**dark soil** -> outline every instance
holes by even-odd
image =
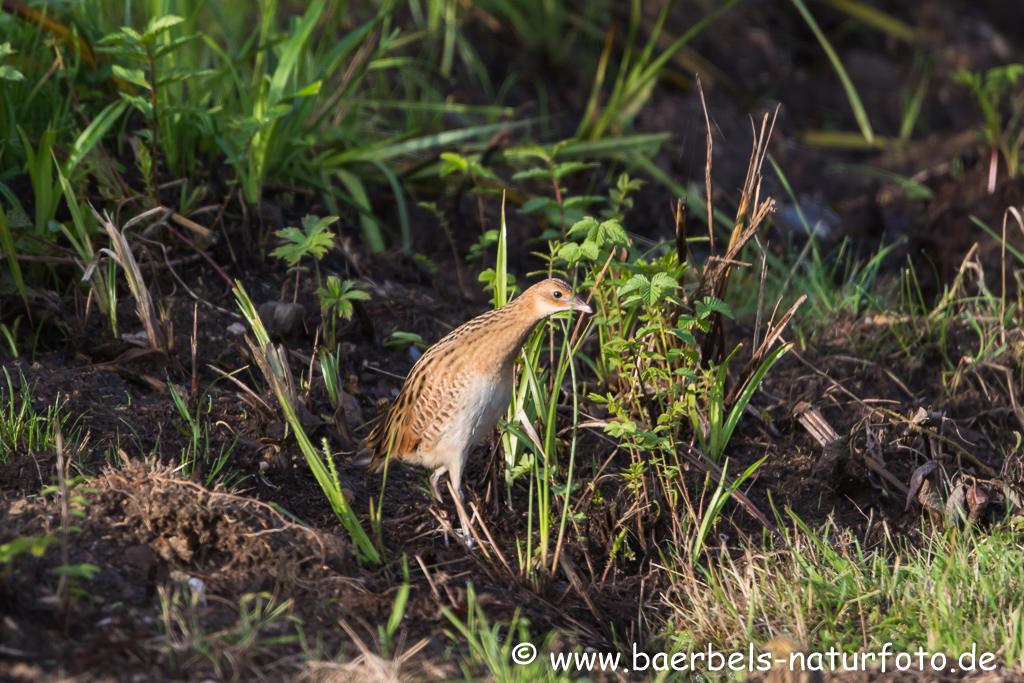
[[[437,533],[431,507],[454,520],[454,507],[431,504],[423,472],[396,467],[383,494],[385,568],[362,568],[347,549],[348,540],[279,416],[220,375],[249,366],[236,377],[252,388],[264,386],[234,325],[240,320],[227,284],[203,261],[193,261],[175,271],[190,293],[164,270],[152,271],[152,289],[173,324],[174,348],[169,354],[143,353],[132,343],[114,339],[96,310],[83,321],[84,301],[65,300],[49,318],[33,359],[4,362],[16,389],[26,381],[39,408],[65,399],[66,468],[74,498],[67,545],[52,544],[41,557],[22,556],[0,576],[0,680],[129,681],[231,679],[203,658],[175,655],[162,621],[161,601],[182,600],[181,581],[202,580],[207,601],[191,607],[205,634],[232,627],[242,595],[265,594],[289,606],[307,636],[322,639],[322,658],[359,652],[339,624],[345,623],[366,643],[376,643],[376,625],[387,623],[407,557],[413,586],[401,629],[406,645],[422,642],[423,678],[462,677],[442,609],[466,618],[468,581],[492,623],[525,615],[534,634],[560,631],[562,651],[647,639],[636,617],[660,587],[651,565],[668,522],[653,516],[642,520],[650,535],[630,538],[632,557],[608,562],[617,513],[631,505],[621,474],[631,459],[599,431],[583,433],[579,453],[609,467],[598,485],[603,501],[572,529],[564,563],[581,580],[582,592],[562,574],[539,587]],[[694,47],[734,81],[743,97],[722,84],[704,82],[714,137],[714,199],[728,214],[737,201],[751,146],[749,117],[783,104],[770,149],[801,200],[822,208],[832,245],[848,235],[872,251],[883,240],[903,242],[887,267],[891,278],[910,256],[921,264],[925,289],[941,291],[976,241],[990,287],[999,273],[999,245],[969,224],[969,214],[998,227],[1006,206],[1020,204],[1024,183],[1001,176],[993,196],[984,191],[988,157],[973,137],[980,115],[962,88],[942,79],[951,62],[976,70],[1024,58],[1024,38],[998,16],[1003,4],[885,3],[885,9],[925,31],[935,70],[916,137],[906,148],[871,154],[827,151],[799,142],[801,129],[856,127],[845,96],[812,35],[789,5],[750,1],[698,37]],[[891,533],[914,538],[926,513],[863,463],[875,453],[894,477],[907,484],[918,464],[906,452],[935,446],[905,424],[920,408],[946,416],[942,433],[977,461],[957,463],[984,483],[997,479],[1017,425],[1006,393],[988,391],[1001,382],[998,369],[979,370],[951,389],[951,373],[972,341],[954,332],[947,345],[953,367],[945,367],[939,349],[906,354],[895,340],[899,323],[877,316],[803,329],[806,341],[770,372],[728,448],[737,471],[768,455],[745,494],[760,511],[789,508],[813,528],[829,520],[873,547]],[[409,353],[382,345],[393,329],[416,333],[431,343],[488,306],[476,285],[461,297],[450,250],[433,216],[415,212],[417,244],[439,267],[440,276],[399,253],[373,257],[354,246],[356,230],[345,226],[346,245],[327,256],[320,270],[373,283],[352,321],[342,324],[344,414],[310,434],[315,444],[326,437],[334,451],[343,489],[366,523],[370,500],[380,500],[381,482],[352,464],[349,457],[415,360]],[[913,48],[867,30],[843,31],[844,16],[819,3],[813,10],[848,66],[881,135],[894,136],[899,128],[899,91],[916,77]],[[0,545],[19,537],[62,533],[60,495],[40,492],[57,483],[57,452],[20,454],[0,466]],[[698,94],[664,87],[637,120],[640,132],[673,131],[673,143],[657,161],[682,184],[703,187],[705,131]],[[517,485],[508,501],[494,434],[472,456],[463,485],[504,557],[515,567],[516,541],[526,535],[527,492]],[[202,485],[215,462],[200,461],[190,479],[176,471],[188,442],[168,389],[171,383],[193,410],[208,411],[210,454],[233,447],[213,491]],[[222,242],[212,252],[259,303],[280,298],[287,275],[259,257],[256,225],[238,264],[232,266]],[[649,182],[627,222],[645,240],[675,239],[667,189]],[[299,669],[300,645],[286,643],[237,655],[237,676],[291,678]],[[826,471],[818,467],[823,451],[794,413],[801,402],[815,407],[840,437],[849,437],[852,454]],[[936,194],[930,202],[912,200],[877,179],[830,171],[836,163],[865,163],[921,179]],[[296,378],[308,372],[319,314],[308,284],[298,297],[309,312],[301,328],[284,335]],[[510,211],[514,267],[521,282],[538,265],[529,257],[541,228]],[[737,504],[717,530],[731,547],[761,534],[762,525]],[[454,202],[456,246],[463,255],[480,234],[475,199]],[[75,579],[72,601],[59,600],[55,567],[86,563],[100,568],[94,577]],[[589,77],[563,85],[554,104],[577,117],[590,85]],[[773,250],[801,242],[782,219],[766,237]],[[330,414],[324,387],[315,381],[307,400],[313,416]],[[683,2],[668,23],[677,36],[684,31],[696,3]],[[727,345],[749,344],[753,331],[743,322],[727,326]],[[139,331],[127,293],[118,314],[122,333]],[[786,208],[790,199],[767,169],[764,191]],[[305,211],[275,206],[272,193],[264,214],[286,222]],[[496,75],[517,65],[501,61],[503,33],[487,62]],[[956,680],[1021,681],[1020,674],[1002,673]],[[828,676],[849,681],[876,680],[882,673]],[[706,234],[706,225],[691,216],[690,233]],[[467,283],[487,263],[467,265]],[[1010,231],[1011,243],[1022,246],[1024,234]],[[488,221],[494,222],[499,207],[487,204]],[[913,681],[954,679],[912,676]]]

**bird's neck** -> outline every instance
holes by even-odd
[[[487,345],[487,352],[495,362],[503,366],[511,366],[535,327],[543,318],[537,316],[528,301],[518,298],[504,306],[481,316],[470,323],[473,327],[472,333]]]

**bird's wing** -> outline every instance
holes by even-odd
[[[444,353],[444,349],[437,349],[443,353],[428,353],[414,366],[395,401],[391,405],[383,419],[366,439],[365,446],[373,451],[374,457],[368,468],[373,472],[382,468],[389,451],[396,457],[415,453],[424,442],[432,440],[446,423],[453,418],[453,409],[458,405],[466,384],[461,373],[452,371],[450,360],[453,355]]]

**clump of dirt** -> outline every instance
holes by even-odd
[[[69,490],[71,532],[65,544],[54,541],[40,557],[22,555],[0,581],[0,611],[6,614],[2,635],[4,647],[29,659],[53,660],[66,671],[114,667],[132,670],[143,664],[167,666],[168,662],[152,661],[154,650],[147,646],[156,636],[154,607],[159,588],[184,581],[207,600],[235,603],[240,595],[262,593],[300,598],[290,613],[320,631],[331,618],[316,606],[331,598],[341,598],[355,584],[343,574],[351,565],[340,537],[294,523],[265,502],[212,490],[175,476],[168,468],[136,462]],[[0,509],[0,545],[20,537],[61,536],[61,508],[58,496],[3,500]],[[217,607],[200,611],[203,631],[217,630],[235,618],[234,610]],[[59,587],[59,574],[88,564],[96,568]]]

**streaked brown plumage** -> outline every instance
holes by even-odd
[[[390,449],[392,460],[434,469],[430,482],[434,494],[439,500],[438,481],[445,472],[449,473],[456,495],[462,503],[461,477],[470,449],[486,435],[509,406],[513,392],[515,362],[520,350],[537,324],[554,313],[570,310],[591,313],[590,307],[574,296],[569,285],[559,279],[548,279],[529,288],[522,295],[500,308],[480,315],[453,331],[425,352],[411,370],[398,396],[375,429],[367,437],[357,459],[368,463],[368,472],[382,471]]]
[[[765,683],[822,683],[823,679],[819,671],[811,669],[807,659],[810,653],[805,645],[787,636],[779,636],[762,646],[771,656],[772,667],[764,679]]]

